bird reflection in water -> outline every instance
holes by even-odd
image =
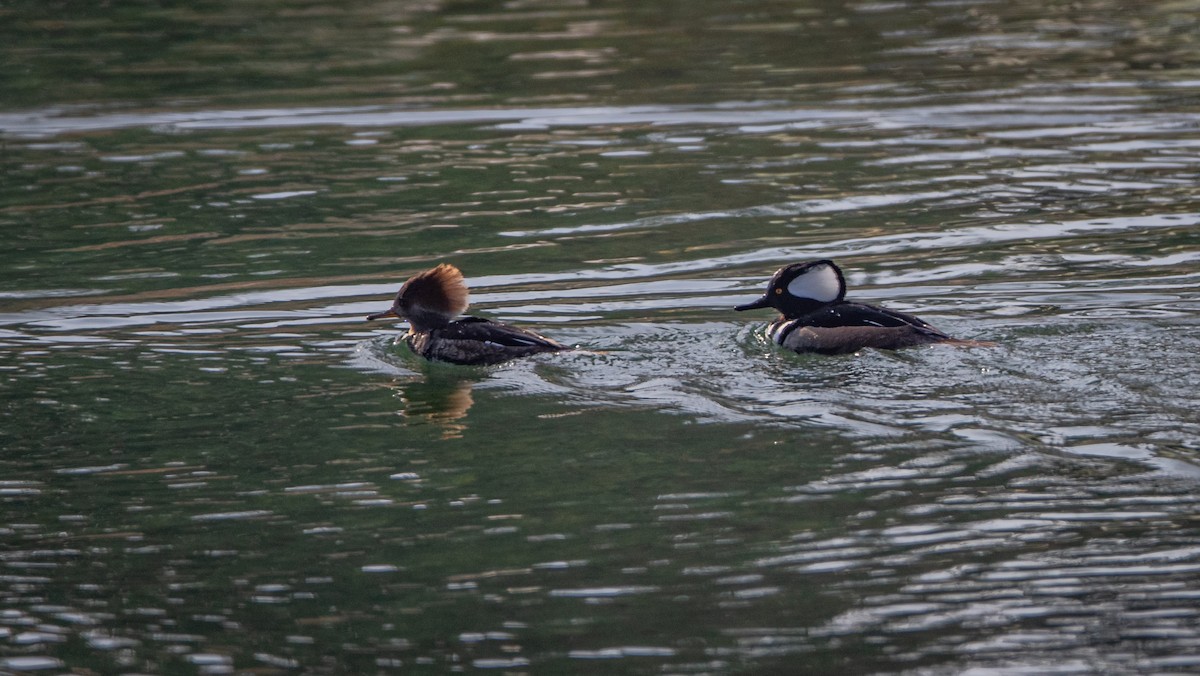
[[[473,379],[426,373],[425,377],[397,383],[395,387],[403,406],[401,413],[410,424],[431,424],[440,429],[442,439],[460,438],[467,427],[465,420],[468,411],[474,403],[472,389],[475,382]]]

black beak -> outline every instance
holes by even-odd
[[[769,296],[765,295],[750,303],[735,306],[733,309],[736,311],[742,311],[770,307],[770,300]]]
[[[394,307],[383,312],[372,314],[366,317],[367,321],[390,317],[400,318]]]

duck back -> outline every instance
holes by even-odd
[[[566,350],[571,348],[537,333],[479,317],[466,317],[427,332],[410,333],[404,338],[412,350],[427,359],[466,365],[490,365],[533,354]]]

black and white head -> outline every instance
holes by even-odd
[[[431,330],[443,326],[468,307],[468,291],[461,271],[452,265],[443,263],[408,279],[399,290],[391,308],[385,311],[367,316],[368,320],[392,317],[408,320],[413,330],[418,332]]]
[[[841,301],[845,294],[845,281],[841,270],[831,260],[819,260],[786,266],[777,271],[769,282],[766,293],[758,299],[750,303],[736,306],[735,310],[739,311],[769,307],[779,310],[785,317],[796,318],[817,310],[826,305]]]

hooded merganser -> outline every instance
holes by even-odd
[[[930,343],[944,343],[963,346],[991,346],[995,343],[955,339],[912,315],[843,299],[846,291],[844,276],[838,266],[828,259],[785,266],[777,271],[769,282],[766,293],[754,302],[736,306],[737,311],[771,307],[779,310],[782,314],[768,326],[767,335],[775,344],[800,353],[816,353],[829,355],[853,353],[867,347],[892,350]]]
[[[368,316],[367,320],[391,317],[408,320],[410,327],[403,339],[414,352],[427,359],[467,365],[490,365],[533,354],[571,349],[549,338],[535,333],[483,318],[468,316],[456,321],[451,320],[468,307],[468,291],[459,268],[443,263],[408,279],[399,290],[390,309]]]

